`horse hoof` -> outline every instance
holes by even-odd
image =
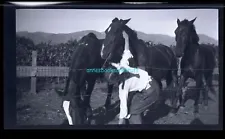
[[[143,114],[145,116],[146,116],[149,110],[145,110]]]
[[[102,108],[102,112],[106,112],[106,107],[104,105]]]
[[[204,110],[208,110],[208,106],[204,106]]]
[[[169,100],[167,105],[171,107],[172,107],[172,102],[170,101]]]
[[[179,113],[185,113],[185,107],[184,106],[180,106],[179,109]]]
[[[86,118],[85,124],[90,125],[91,125],[91,121],[92,121],[90,117]]]
[[[119,119],[119,114],[118,115],[117,113],[116,118]]]
[[[200,116],[201,115],[197,112],[195,112],[194,115],[195,118],[199,118]]]
[[[176,116],[175,115],[175,113],[170,112],[168,115],[170,117]]]
[[[184,110],[185,107],[184,106],[180,106],[180,109],[183,110]]]
[[[102,111],[105,116],[107,112],[107,109],[104,105],[103,107],[103,110]]]
[[[91,123],[91,125],[96,125],[96,121],[94,120],[92,120]]]

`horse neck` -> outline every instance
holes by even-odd
[[[190,36],[190,38],[187,44],[183,58],[184,57],[186,59],[190,60],[194,58],[193,54],[194,55],[195,55],[199,48],[199,44],[197,40],[196,42],[195,38],[194,40],[192,36]]]

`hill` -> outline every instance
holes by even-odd
[[[82,31],[65,34],[61,33],[58,34],[41,32],[28,32],[24,31],[15,33],[19,36],[22,36],[30,39],[34,41],[35,45],[36,44],[43,42],[50,42],[50,40],[52,44],[66,43],[69,40],[74,39],[78,40],[85,35],[91,32],[93,32],[99,39],[103,39],[105,36],[106,35],[102,32],[100,32],[92,30],[84,30],[86,31]],[[168,46],[176,44],[175,43],[175,38],[167,35],[159,34],[148,34],[138,31],[137,32],[139,38],[144,40],[145,41],[150,41],[154,43],[161,43]],[[213,44],[218,45],[218,41],[204,34],[199,34],[200,39],[200,43],[209,43]]]

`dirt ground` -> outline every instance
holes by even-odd
[[[64,83],[59,85],[47,85],[44,90],[39,91],[37,94],[32,94],[28,92],[23,92],[22,98],[17,101],[17,124],[22,125],[59,125],[63,123],[66,119],[65,114],[62,108],[62,101],[60,97],[54,92],[54,87],[58,86],[64,87]],[[185,104],[186,108],[182,111],[178,111],[177,115],[173,117],[168,117],[169,108],[168,104],[167,106],[168,100],[164,106],[150,108],[150,110],[147,114],[144,119],[144,123],[149,124],[218,124],[219,113],[218,106],[219,102],[218,97],[218,93],[215,96],[210,93],[209,96],[209,106],[207,111],[202,107],[200,107],[200,115],[196,118],[193,112],[193,105],[194,101],[190,98]],[[112,106],[109,111],[105,115],[102,111],[102,107],[105,101],[106,97],[107,87],[105,83],[100,83],[95,85],[91,99],[91,105],[94,110],[94,116],[91,124],[117,124],[117,120],[116,116],[119,112],[118,105],[119,107],[118,96],[118,89],[115,87],[112,98]],[[194,94],[192,89],[187,90],[191,96]],[[195,83],[192,81],[190,81],[189,86],[193,86]],[[214,81],[214,85],[218,85],[218,81]],[[218,87],[215,87],[216,91],[218,92]]]

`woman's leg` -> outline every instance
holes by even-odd
[[[144,111],[148,109],[151,105],[157,101],[158,101],[160,92],[160,89],[158,83],[154,80],[150,83],[151,85],[152,86],[148,89],[141,92],[135,93],[132,98],[130,103],[129,112],[131,115],[131,123],[135,122],[136,123],[140,122],[142,116],[141,116]]]

